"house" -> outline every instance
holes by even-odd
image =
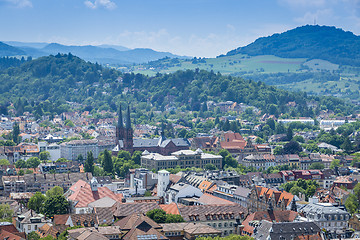
[[[216,236],[220,237],[222,232],[210,226],[199,223],[193,223],[171,223],[159,224],[163,227],[162,228],[161,232],[167,237],[171,240],[181,240],[183,239],[194,240],[199,237],[216,237]]]
[[[338,207],[333,206],[331,203],[310,203],[298,211],[303,214],[304,218],[303,221],[313,221],[317,224],[319,228],[324,228],[328,231],[342,230],[344,228],[348,228],[348,221],[350,218],[350,214],[346,211]]]
[[[186,222],[190,222],[201,223],[212,227],[222,232],[222,237],[234,233],[234,227],[236,223],[237,225],[236,218],[243,220],[247,213],[247,209],[237,204],[232,204],[230,205],[200,205],[190,206],[180,205],[178,206],[180,214]]]
[[[291,209],[291,205],[292,201],[297,197],[293,195],[292,194],[285,191],[280,191],[264,187],[259,186],[255,186],[255,187],[251,189],[248,200],[248,208],[252,211],[256,212],[254,211],[266,210],[270,201],[275,210],[289,210]]]
[[[201,197],[203,194],[200,189],[194,187],[188,184],[182,183],[177,183],[169,188],[169,189],[166,193],[165,199],[166,197],[166,202],[169,203],[175,202],[176,203],[181,202],[181,199],[184,198],[197,196],[195,197]]]
[[[258,227],[256,227],[255,234],[252,235],[252,237],[258,240],[276,240],[280,239],[287,240],[303,240],[307,239],[316,240],[322,240],[321,229],[313,222],[288,222],[276,223],[265,220],[261,220]]]
[[[254,234],[254,230],[258,225],[260,221],[265,220],[269,221],[270,222],[293,222],[296,218],[298,215],[298,213],[294,211],[288,210],[273,210],[271,204],[269,204],[268,210],[264,211],[258,211],[251,214],[247,216],[245,220],[242,222],[243,228],[242,227],[241,235],[246,235],[251,236]]]
[[[353,214],[353,215],[349,220],[349,227],[354,229],[356,231],[360,231],[360,214]]]
[[[46,219],[44,215],[35,213],[33,210],[29,210],[21,215],[18,215],[16,219],[15,218],[16,227],[19,232],[24,232],[28,234],[33,231],[37,231],[39,228],[45,224],[50,222],[50,219]]]
[[[65,195],[70,202],[74,212],[77,213],[91,213],[93,208],[89,206],[89,204],[105,197],[108,197],[116,201],[121,201],[122,197],[122,194],[116,194],[112,192],[109,188],[105,187],[98,187],[98,181],[93,177],[90,182],[90,184],[82,180],[80,180],[73,185],[69,189],[65,194]]]

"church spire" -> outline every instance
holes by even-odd
[[[121,105],[120,103],[119,110],[118,122],[117,127],[120,128],[118,129],[123,128],[123,123],[122,110]]]
[[[130,112],[130,108],[128,104],[127,118],[126,125],[126,129],[131,129],[131,125]]]

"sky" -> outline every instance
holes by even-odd
[[[283,32],[307,24],[315,24],[333,26],[352,32],[356,35],[360,35],[360,0],[0,0],[0,41],[45,42],[55,42],[67,45],[95,45],[108,44],[124,46],[130,48],[151,48],[158,51],[165,51],[180,55],[203,57],[214,57],[250,43],[261,37]]]

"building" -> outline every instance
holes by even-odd
[[[81,154],[84,159],[88,158],[87,157],[88,152],[92,152],[94,158],[97,158],[99,154],[98,147],[98,140],[94,139],[90,139],[86,140],[74,140],[60,144],[61,158],[64,158],[72,161],[76,160]]]
[[[313,119],[309,118],[302,118],[298,119],[278,119],[277,121],[278,123],[289,124],[295,122],[299,122],[305,124],[314,125],[315,123]]]
[[[185,239],[190,240],[194,240],[199,237],[215,237],[219,236],[220,237],[222,232],[210,226],[199,223],[166,223],[164,224],[159,224],[163,227],[162,228],[161,232],[167,237],[171,240],[181,240]]]
[[[186,222],[199,223],[210,226],[222,232],[222,236],[226,236],[234,233],[234,228],[237,223],[237,219],[243,220],[247,213],[247,210],[243,207],[237,204],[233,205],[202,205],[188,206],[180,205],[178,206],[180,214]]]
[[[74,185],[72,185],[69,189],[65,194],[65,195],[70,202],[72,207],[73,212],[78,214],[91,213],[93,209],[92,207],[88,206],[91,203],[103,198],[108,197],[116,201],[121,202],[122,198],[122,194],[116,194],[112,192],[109,188],[105,187],[98,187],[98,180],[94,177],[90,180],[90,185],[88,182],[81,180],[77,181]]]
[[[20,215],[15,219],[16,223],[16,227],[19,232],[26,232],[24,233],[28,234],[31,232],[36,231],[45,224],[50,222],[50,219],[45,219],[44,215],[35,213],[33,210],[30,210]]]
[[[40,152],[46,151],[49,152],[50,156],[50,160],[54,162],[55,161],[60,158],[61,158],[61,154],[60,145],[56,144],[57,143],[52,143],[50,144],[46,142],[39,142],[38,145]]]
[[[78,162],[76,161],[72,161],[68,162],[61,162],[45,163],[41,163],[39,166],[41,173],[66,173],[70,172],[74,173],[76,172],[80,172],[80,166]]]
[[[85,181],[89,181],[92,177],[92,173],[64,173],[60,174],[26,174],[23,176],[2,176],[2,182],[4,190],[0,192],[4,196],[8,196],[12,193],[35,192],[40,191],[38,192],[44,193],[55,186],[60,186],[66,191],[72,186],[74,182],[81,180]]]
[[[270,202],[274,209],[275,210],[291,210],[291,205],[292,201],[296,200],[296,196],[292,195],[292,194],[285,191],[279,191],[272,189],[264,187],[258,186],[254,186],[256,187],[252,188],[248,198],[248,209],[253,212],[267,209]]]
[[[218,168],[222,168],[222,156],[205,153],[201,152],[203,151],[199,149],[195,151],[189,150],[183,150],[174,152],[169,156],[164,156],[160,154],[156,153],[152,153],[144,152],[141,158],[141,165],[146,168],[151,169],[159,170],[160,169],[174,168],[179,165],[182,168],[189,168],[193,167],[200,168],[205,168],[205,164],[213,164]]]
[[[304,215],[303,221],[311,222],[315,222],[319,228],[324,228],[328,231],[341,230],[344,228],[348,228],[348,221],[350,218],[350,214],[346,211],[334,206],[330,203],[310,203],[298,211]]]
[[[181,202],[181,199],[185,198],[198,197],[198,198],[202,196],[203,194],[200,189],[194,187],[188,184],[182,183],[177,183],[169,188],[169,189],[166,193],[166,201],[167,203],[171,203],[173,202],[177,203]]]
[[[281,239],[286,240],[301,240],[305,239],[318,240],[322,240],[321,229],[313,222],[288,222],[278,223],[270,222],[266,220],[262,220],[256,228],[256,232],[251,236],[258,240],[277,240]]]
[[[118,151],[123,150],[129,151],[131,153],[135,151],[145,151],[153,153],[158,153],[162,155],[168,155],[173,152],[181,150],[185,150],[189,149],[190,145],[189,140],[181,138],[171,139],[166,139],[163,135],[159,138],[151,139],[133,139],[133,130],[131,126],[130,111],[130,107],[128,106],[126,121],[126,125],[124,127],[121,107],[120,105],[119,112],[119,116],[117,125],[116,130],[116,145],[113,150],[113,154],[117,154]]]

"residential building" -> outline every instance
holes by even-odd
[[[338,207],[333,206],[331,203],[310,203],[298,211],[303,214],[304,218],[303,217],[302,221],[311,222],[315,222],[319,228],[324,228],[328,231],[342,230],[344,228],[348,228],[348,221],[350,218],[350,214],[346,211]]]
[[[60,144],[61,158],[64,158],[72,161],[76,160],[79,156],[80,155],[82,155],[85,160],[87,157],[88,152],[92,152],[94,158],[97,158],[99,154],[98,147],[98,140],[94,139],[89,139],[87,140],[74,140]]]
[[[38,191],[44,193],[55,186],[60,186],[66,191],[72,186],[74,182],[81,180],[86,181],[90,181],[92,177],[92,173],[64,173],[60,174],[26,174],[23,176],[2,176],[2,183],[5,190],[0,192],[4,196],[8,196],[12,193],[27,192],[36,192]]]
[[[305,124],[314,125],[315,123],[313,119],[309,118],[301,118],[297,119],[278,119],[277,121],[278,123],[289,124],[295,122],[299,122]]]
[[[15,224],[18,231],[27,233],[28,234],[31,232],[36,231],[42,226],[45,224],[50,222],[50,219],[45,219],[44,215],[35,213],[32,209],[20,215],[19,214],[15,220],[16,224]]]
[[[181,202],[181,199],[184,198],[192,197],[196,196],[197,197],[201,197],[203,194],[200,189],[194,187],[188,184],[182,183],[178,183],[168,188],[170,189],[166,192],[165,197],[167,203],[171,203],[173,202],[177,203]]]
[[[289,240],[293,239],[296,240],[308,239],[315,240],[322,240],[321,229],[313,222],[284,222],[280,223],[272,222],[265,220],[261,220],[259,224],[256,228],[256,232],[251,236],[258,240],[280,240],[278,239]]]
[[[199,237],[220,237],[222,232],[208,225],[206,225],[199,223],[166,223],[164,224],[159,224],[163,227],[162,228],[161,232],[167,237],[171,240],[181,240],[185,239],[190,240],[194,240]]]
[[[237,218],[243,220],[247,213],[247,210],[243,207],[237,204],[233,205],[202,205],[188,206],[180,205],[178,206],[180,214],[186,222],[199,223],[210,226],[222,232],[222,236],[226,236],[234,233],[234,227],[237,222],[236,221]]]

